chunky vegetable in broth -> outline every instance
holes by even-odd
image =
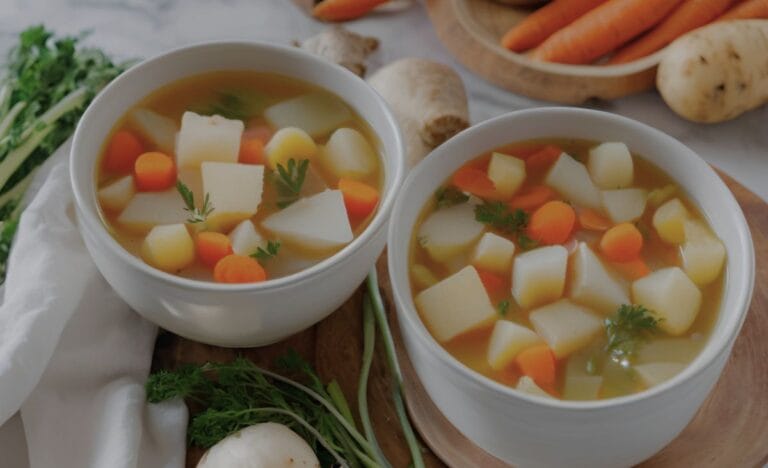
[[[724,280],[725,249],[691,201],[667,175],[617,142],[602,143],[569,139],[545,139],[512,144],[474,159],[457,170],[436,192],[417,222],[410,251],[411,281],[417,310],[432,336],[454,357],[480,374],[527,393],[570,400],[592,400],[627,395],[657,385],[680,372],[701,350],[717,317]]]

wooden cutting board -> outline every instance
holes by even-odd
[[[722,176],[740,203],[750,225],[755,246],[757,271],[754,296],[749,314],[721,379],[695,418],[678,438],[642,466],[652,467],[687,467],[762,466],[768,462],[768,204],[729,177]],[[172,368],[184,363],[202,363],[208,361],[228,361],[241,354],[268,368],[276,358],[292,347],[313,364],[323,379],[337,379],[353,408],[362,352],[361,288],[337,311],[319,324],[280,343],[262,348],[233,350],[196,343],[168,333],[158,336],[152,369]],[[412,419],[426,446],[424,452],[428,467],[439,466],[493,468],[507,466],[480,449],[458,432],[439,412],[421,386],[403,349],[393,307],[385,261],[383,256],[377,267],[401,364],[405,373],[407,402]],[[379,442],[394,467],[406,467],[410,460],[390,396],[391,388],[382,348],[378,344],[369,384],[369,406]],[[202,451],[192,449],[187,453],[187,466],[194,467]]]

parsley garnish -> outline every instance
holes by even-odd
[[[469,200],[469,196],[455,187],[449,186],[438,188],[435,194],[436,203],[438,209],[452,206],[464,203]]]
[[[270,259],[275,257],[279,252],[281,245],[280,241],[268,241],[266,248],[258,247],[256,251],[252,254],[250,256],[262,262]]]
[[[641,342],[657,331],[659,320],[651,315],[650,311],[641,305],[625,305],[620,306],[616,313],[605,320],[606,332],[608,341],[604,349],[616,360],[623,360],[634,355]]]
[[[298,200],[301,189],[304,182],[309,165],[309,159],[304,159],[297,163],[295,159],[289,159],[285,166],[278,164],[274,179],[280,199],[277,203],[278,207],[282,209],[288,206]]]
[[[527,235],[523,233],[520,233],[517,238],[520,248],[524,250],[530,250],[539,246],[539,242],[531,238]]]
[[[184,210],[191,214],[190,215],[186,222],[193,224],[204,222],[214,209],[210,202],[210,198],[208,193],[205,194],[202,208],[197,208],[195,205],[194,196],[193,192],[181,181],[177,181],[176,186],[177,190],[180,194],[185,204]]]
[[[506,299],[501,301],[497,304],[497,310],[500,316],[505,317],[507,314],[509,310],[510,306],[510,300]]]
[[[524,210],[518,209],[512,212],[507,205],[498,201],[491,202],[486,201],[482,204],[475,206],[475,219],[479,222],[487,224],[500,231],[511,234],[516,234],[526,227],[528,220],[528,215]]]

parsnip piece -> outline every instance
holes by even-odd
[[[721,274],[726,257],[726,251],[722,242],[699,220],[687,219],[684,224],[685,241],[681,249],[684,270],[694,283],[701,286],[711,283]]]
[[[605,315],[614,313],[621,304],[630,304],[628,292],[621,282],[609,274],[605,267],[597,256],[585,243],[580,241],[572,257],[572,272],[570,290],[570,297],[573,301],[589,307]]]
[[[680,373],[685,368],[685,364],[674,362],[659,362],[655,363],[636,365],[633,367],[640,379],[646,387],[650,387],[658,385]]]
[[[516,355],[524,349],[543,342],[542,339],[533,331],[523,326],[507,320],[500,320],[495,323],[488,345],[487,358],[492,368],[497,370],[502,369],[512,363]]]
[[[145,192],[137,193],[130,201],[118,218],[118,222],[127,227],[141,230],[150,228],[155,225],[181,223],[185,222],[189,215],[184,209],[185,207],[183,200],[175,188],[162,192]]]
[[[313,137],[324,136],[345,123],[352,118],[352,114],[348,107],[338,98],[328,93],[314,92],[295,97],[278,103],[264,110],[264,116],[269,123],[277,128],[297,127]]]
[[[213,211],[208,218],[209,226],[224,229],[255,214],[261,201],[264,181],[264,166],[234,163],[204,162],[201,166],[202,181],[204,193],[209,195]]]
[[[470,202],[438,210],[429,215],[419,228],[418,237],[421,246],[425,248],[431,257],[438,261],[446,261],[455,255],[468,248],[480,237],[484,230],[484,225],[475,220],[474,207]]]
[[[98,198],[103,208],[108,210],[119,211],[123,209],[131,200],[135,193],[135,188],[132,176],[125,176],[98,190]]]
[[[640,218],[643,214],[645,210],[647,197],[647,191],[643,189],[633,188],[628,189],[610,190],[602,191],[601,196],[602,200],[602,204],[610,219],[616,224],[634,221]]]
[[[146,237],[142,245],[142,256],[147,263],[161,270],[169,272],[175,272],[182,269],[192,263],[195,257],[194,243],[185,225],[180,224],[160,225],[153,227]]]
[[[527,394],[548,398],[553,399],[553,397],[538,386],[529,376],[523,376],[519,379],[515,389]]]
[[[688,212],[684,205],[677,197],[666,202],[657,209],[653,216],[652,223],[660,237],[665,241],[672,244],[679,244],[683,243],[685,239],[685,235],[683,226],[685,221],[689,216]]]
[[[624,143],[618,142],[606,142],[591,148],[587,165],[590,176],[596,185],[603,190],[622,189],[632,185],[634,174],[633,160],[628,148]]]
[[[299,44],[301,48],[342,66],[348,69],[359,76],[364,76],[366,69],[366,60],[369,55],[378,49],[379,43],[378,39],[359,35],[340,26],[333,26]]]
[[[523,183],[526,177],[525,161],[515,157],[500,153],[494,152],[491,157],[487,173],[489,177],[494,184],[496,189],[502,197],[509,198],[518,190]]]
[[[177,163],[179,167],[196,167],[205,161],[211,161],[237,163],[241,139],[244,128],[243,122],[239,120],[231,120],[217,115],[209,116],[203,116],[190,111],[183,113],[181,128],[176,149]]]
[[[519,255],[514,260],[512,279],[512,295],[522,308],[529,308],[553,301],[561,297],[564,289],[568,256],[567,250],[561,246],[555,246],[541,247]]]
[[[245,219],[230,232],[228,236],[232,245],[232,249],[235,254],[248,256],[256,252],[258,248],[263,246],[265,243],[263,238],[256,230],[253,223],[250,219]]]
[[[320,152],[320,161],[337,177],[361,178],[372,174],[376,169],[376,153],[367,140],[359,131],[349,128],[338,128],[331,136],[327,143]]]
[[[435,285],[440,281],[429,268],[421,264],[414,264],[411,268],[411,277],[415,284],[417,289],[425,289]]]
[[[129,114],[129,121],[139,132],[144,138],[156,146],[159,150],[168,154],[174,154],[175,150],[176,138],[179,128],[176,122],[172,119],[145,108],[137,108]]]
[[[505,273],[509,271],[515,251],[515,244],[511,241],[494,233],[486,232],[481,238],[475,248],[472,256],[471,263],[479,268],[498,273]]]
[[[287,127],[279,130],[275,133],[265,147],[265,153],[268,165],[274,170],[280,164],[285,167],[289,159],[301,160],[306,159],[313,159],[318,150],[317,146],[312,138],[305,132],[299,128],[291,127]]]
[[[656,271],[643,278],[635,281],[632,285],[633,302],[649,309],[653,315],[661,319],[658,326],[670,335],[678,336],[686,332],[696,317],[700,308],[702,297],[700,290],[679,267],[668,267]]]
[[[587,345],[603,328],[601,320],[588,309],[564,299],[534,310],[530,313],[529,318],[536,331],[547,343],[557,358],[562,358],[574,352]]]
[[[545,183],[554,189],[568,201],[576,204],[595,209],[600,209],[602,204],[601,199],[600,192],[591,179],[585,166],[566,153],[562,153],[549,171],[545,179]]]

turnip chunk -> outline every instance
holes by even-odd
[[[641,217],[645,211],[647,196],[647,191],[643,189],[631,188],[630,189],[606,190],[601,193],[603,207],[613,222],[617,224],[621,223],[634,221]]]
[[[658,385],[680,373],[685,368],[685,364],[674,362],[659,362],[655,363],[636,365],[633,367],[638,376],[646,387],[650,387]]]
[[[471,266],[467,266],[458,272],[418,294],[415,299],[415,303],[426,325],[439,342],[446,342],[463,333],[491,323],[495,318],[497,314],[475,268]]]
[[[176,152],[178,167],[198,167],[203,161],[211,161],[236,163],[238,160],[241,138],[244,128],[243,122],[239,120],[230,120],[218,115],[204,116],[188,111],[183,114],[181,128],[178,137]]]
[[[114,211],[121,211],[130,201],[135,193],[135,188],[132,176],[125,176],[98,190],[98,198],[103,208]]]
[[[715,280],[722,270],[726,256],[726,251],[722,242],[699,220],[686,220],[684,223],[685,241],[681,249],[681,253],[683,264],[683,269],[693,282],[700,286],[708,284]]]
[[[500,320],[495,323],[489,342],[487,354],[488,361],[492,368],[496,370],[502,369],[512,363],[516,355],[524,349],[542,342],[542,339],[533,331],[523,326],[507,320]]]
[[[279,130],[275,133],[267,144],[264,150],[269,167],[275,170],[278,164],[285,167],[289,159],[301,160],[313,158],[317,152],[317,147],[313,139],[305,132],[299,128],[287,127]]]
[[[160,225],[153,227],[146,237],[142,245],[142,256],[147,263],[161,270],[169,272],[177,272],[192,263],[195,257],[195,250],[194,243],[185,225],[180,223],[178,224]]]
[[[527,394],[532,395],[553,399],[553,397],[538,386],[530,377],[526,376],[522,376],[519,380],[515,388],[519,391]]]
[[[545,183],[554,189],[568,201],[583,206],[599,210],[601,207],[601,199],[600,192],[591,179],[585,166],[566,153],[562,153],[549,171],[545,179]]]
[[[342,194],[339,190],[327,190],[311,197],[303,198],[284,209],[263,219],[262,226],[275,234],[282,239],[302,246],[306,248],[321,250],[340,247],[352,241],[353,235],[349,222]]]
[[[688,212],[684,205],[677,197],[666,202],[657,209],[653,216],[652,223],[660,237],[666,242],[673,244],[680,244],[685,241],[684,222],[689,216]]]
[[[446,261],[455,255],[470,247],[482,234],[484,230],[484,225],[475,219],[474,206],[471,202],[458,205],[438,210],[429,215],[420,228],[417,237],[421,246],[425,248],[431,257],[438,261]]]
[[[212,162],[204,162],[201,166],[203,192],[210,197],[210,203],[214,210],[208,217],[208,226],[216,229],[226,229],[232,225],[255,214],[261,201],[263,189],[264,175],[264,166],[247,164]]]
[[[314,137],[322,136],[337,128],[352,118],[349,108],[339,99],[326,93],[309,93],[277,103],[264,111],[264,116],[269,123],[277,128],[298,127]]]
[[[565,284],[568,255],[567,251],[564,247],[558,245],[538,248],[517,256],[514,261],[512,277],[512,294],[517,303],[523,308],[530,308],[556,300],[562,296]]]
[[[526,176],[525,162],[518,158],[500,153],[494,152],[491,157],[487,174],[494,184],[496,189],[502,197],[509,198],[518,190],[525,180]]]
[[[529,318],[535,330],[546,342],[558,359],[566,356],[589,344],[594,337],[603,329],[602,321],[588,309],[564,299],[559,301],[531,311]]]
[[[421,264],[414,264],[410,270],[410,275],[417,290],[425,289],[435,285],[440,281],[429,268]]]
[[[119,223],[128,227],[139,229],[148,229],[157,224],[166,224],[183,223],[190,215],[184,210],[185,206],[183,200],[177,190],[173,188],[164,192],[142,192],[135,195],[128,204],[117,219]]]
[[[139,132],[143,137],[158,148],[159,150],[168,154],[174,154],[175,150],[176,137],[179,130],[177,123],[172,119],[145,108],[140,108],[133,111],[129,114],[129,121]]]
[[[624,143],[616,142],[606,142],[590,149],[589,157],[587,166],[591,178],[598,187],[602,189],[617,189],[629,187],[632,183],[634,174],[632,157],[627,147]]]
[[[507,273],[510,269],[515,251],[515,244],[511,241],[494,233],[486,232],[481,238],[474,250],[471,261],[472,264],[479,268],[498,273]]]
[[[246,219],[239,224],[230,232],[228,236],[232,245],[232,249],[235,254],[248,256],[256,252],[259,247],[263,246],[264,242],[263,238],[256,230],[253,223],[250,219]]]
[[[585,243],[580,241],[572,257],[572,272],[570,290],[570,297],[573,301],[591,308],[606,315],[611,314],[621,305],[630,303],[628,292],[621,282],[611,275],[597,256]]]
[[[349,128],[339,128],[332,135],[320,153],[322,163],[337,177],[361,178],[372,174],[376,169],[376,153],[364,136],[359,131]]]
[[[693,322],[697,315],[701,304],[702,296],[699,289],[679,267],[668,267],[654,272],[645,277],[635,281],[632,285],[633,302],[639,304],[650,310],[652,314],[661,319],[658,326],[668,334],[677,336],[686,332]]]

